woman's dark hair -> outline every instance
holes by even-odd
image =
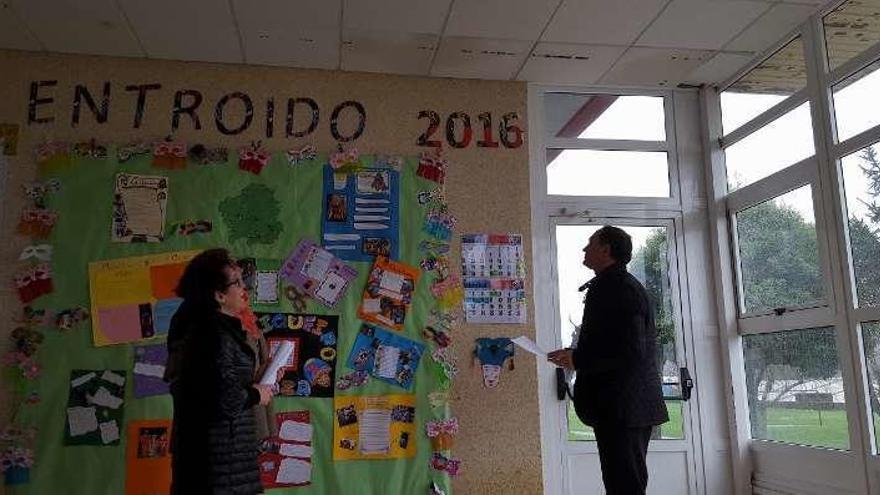
[[[625,265],[629,263],[632,257],[632,241],[630,235],[623,230],[617,227],[605,225],[593,234],[601,243],[609,246],[610,250],[610,256],[616,261]]]
[[[234,262],[226,249],[218,248],[204,251],[193,258],[186,267],[178,283],[176,290],[177,295],[187,301],[202,306],[214,308],[219,307],[214,296],[216,291],[224,291],[228,286],[226,268],[235,266]]]

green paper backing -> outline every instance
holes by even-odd
[[[283,260],[302,238],[320,243],[322,204],[322,169],[326,156],[291,167],[283,154],[276,154],[259,176],[238,169],[236,157],[224,165],[197,165],[190,162],[185,170],[153,169],[150,156],[140,156],[120,165],[113,149],[106,160],[74,159],[71,167],[49,175],[60,180],[61,190],[50,196],[49,206],[60,214],[50,242],[54,245],[54,293],[39,298],[33,305],[53,312],[75,306],[89,307],[88,262],[165,252],[226,246],[235,256],[266,260]],[[21,420],[39,428],[31,483],[18,489],[23,493],[124,494],[126,427],[121,425],[122,442],[117,446],[63,446],[70,369],[127,369],[124,421],[171,418],[172,407],[169,395],[139,399],[132,397],[133,344],[93,347],[90,322],[63,333],[53,328],[45,328],[46,339],[38,353],[44,372],[29,387],[38,389],[41,399],[37,405],[22,405]],[[275,397],[274,412],[309,410],[314,430],[311,486],[269,490],[269,493],[330,494],[354,494],[425,493],[433,480],[451,494],[448,477],[430,468],[431,445],[424,433],[424,421],[444,417],[444,411],[431,409],[427,395],[438,388],[433,359],[425,355],[416,374],[413,392],[417,397],[416,457],[408,459],[388,460],[332,461],[333,422],[333,399]],[[213,233],[182,236],[172,233],[161,243],[122,244],[110,242],[114,176],[119,172],[169,177],[166,226],[189,220],[212,220]],[[217,208],[221,200],[236,195],[251,182],[271,186],[281,206],[280,221],[284,229],[272,245],[249,245],[243,238],[228,244],[227,230]],[[400,261],[417,267],[420,260],[418,242],[429,237],[421,231],[425,210],[417,202],[417,191],[435,188],[437,184],[416,176],[417,158],[408,158],[400,176]],[[362,262],[349,262],[359,273],[336,308],[331,310],[310,299],[306,313],[340,314],[336,377],[351,371],[344,366],[361,323],[355,315],[371,264]],[[402,335],[423,342],[420,334],[435,303],[429,288],[434,274],[421,273]],[[407,392],[374,379],[362,387],[336,393],[347,395],[380,395]],[[259,305],[262,310],[293,312],[282,292],[279,306]],[[361,157],[365,164],[373,163],[371,157]]]

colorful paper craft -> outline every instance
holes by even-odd
[[[149,176],[121,173],[116,176],[113,205],[113,217],[111,238],[112,242],[159,242],[165,239],[165,220],[168,196],[168,178],[160,176]]]
[[[166,363],[168,357],[166,343],[152,345],[138,346],[134,348],[133,378],[134,390],[134,398],[141,398],[158,395],[163,395],[169,393],[169,386],[163,379]]]
[[[143,420],[130,422],[127,427],[126,466],[125,495],[166,495],[170,493],[171,475],[171,439],[172,427],[171,420],[158,419],[156,420]]]
[[[391,261],[384,257],[377,257],[369,276],[363,295],[363,299],[358,311],[358,318],[394,330],[403,330],[405,317],[412,298],[416,283],[420,275],[419,269],[402,263]]]
[[[416,450],[415,395],[387,395],[385,396],[338,396],[334,398],[334,437],[333,460],[396,459],[415,457]]]
[[[65,445],[119,445],[119,430],[123,418],[126,374],[124,370],[71,370],[64,440]]]
[[[369,325],[364,325],[356,338],[346,364],[351,369],[368,372],[381,381],[402,387],[408,390],[412,388],[414,377],[422,355],[426,349],[424,345],[391,332]]]
[[[282,313],[256,313],[258,322],[270,346],[270,354],[274,354],[275,349],[285,340],[293,344],[294,350],[286,365],[279,370],[279,394],[286,396],[315,397],[332,397],[334,393],[334,379],[335,375],[338,316],[311,315]]]
[[[93,262],[89,264],[89,277],[93,338],[95,346],[133,342],[153,337],[166,331],[172,315],[181,301],[173,292],[186,265],[199,251],[188,251]]]
[[[357,275],[356,270],[343,262],[332,253],[318,246],[314,242],[307,240],[302,240],[284,262],[279,275],[295,288],[307,294],[328,307],[333,308],[344,295],[350,283]]]
[[[474,356],[480,363],[483,376],[483,382],[485,387],[490,388],[494,388],[498,386],[503,365],[506,361],[511,371],[514,367],[513,360],[515,347],[511,339],[504,337],[498,338],[480,338],[476,339],[476,346],[474,352]]]
[[[279,201],[275,198],[273,190],[266,185],[252,183],[243,188],[239,195],[222,200],[219,206],[220,213],[229,230],[229,241],[234,242],[239,239],[246,239],[249,244],[273,244],[285,228],[278,218],[281,210]]]
[[[399,172],[390,168],[362,168],[358,171],[341,172],[328,165],[324,169],[322,229],[322,245],[342,259],[352,261],[372,261],[377,255],[397,259],[399,255]]]
[[[278,433],[278,437],[269,442],[270,447],[267,451],[260,454],[259,461],[263,487],[268,489],[275,488],[299,486],[306,486],[311,483],[312,433],[312,428],[309,411],[290,411],[276,414],[276,422]]]

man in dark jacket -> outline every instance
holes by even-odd
[[[549,352],[548,359],[557,366],[576,370],[577,376],[574,391],[574,406],[580,421],[594,428],[607,495],[640,495],[645,493],[647,483],[646,452],[653,428],[668,420],[656,359],[656,331],[653,312],[646,291],[639,281],[625,270],[632,254],[632,241],[628,234],[616,227],[604,226],[590,237],[589,243],[584,249],[584,264],[597,274],[588,282],[583,317],[576,348]]]

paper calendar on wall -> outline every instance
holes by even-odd
[[[525,262],[521,234],[469,234],[462,236],[462,266],[463,284],[465,292],[464,310],[467,323],[502,324],[524,324],[527,320],[524,276],[525,278]]]

